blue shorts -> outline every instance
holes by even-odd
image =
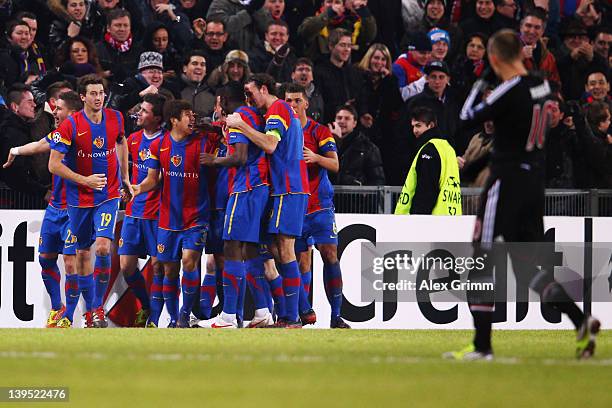
[[[117,211],[119,207],[119,199],[115,198],[104,202],[95,207],[82,208],[68,206],[68,210],[71,229],[77,240],[77,249],[89,249],[98,237],[104,237],[113,240],[114,236]]]
[[[121,236],[118,243],[118,255],[133,255],[142,256],[146,255],[153,256],[157,256],[157,241],[156,237],[158,228],[158,220],[144,219],[126,216],[123,221]]]
[[[66,209],[62,210],[49,205],[46,209],[41,228],[39,240],[39,253],[61,253],[65,255],[76,255],[76,245],[77,239],[72,233],[70,228],[68,212]]]
[[[225,210],[211,210],[210,215],[210,225],[208,231],[205,249],[205,254],[222,254],[224,248],[223,235],[223,231],[225,215]]]
[[[272,210],[268,226],[267,232],[271,234],[281,234],[296,237],[300,237],[302,234],[303,223],[306,212],[308,200],[308,194],[286,194],[272,197]]]
[[[208,226],[198,226],[182,231],[172,231],[159,228],[157,238],[157,256],[159,261],[164,262],[179,262],[182,258],[182,250],[187,249],[202,252],[205,245]]]
[[[338,243],[337,229],[335,221],[335,215],[333,209],[325,209],[311,213],[305,216],[304,221],[302,236],[295,241],[295,252],[302,252],[306,251],[309,245],[318,244],[332,244],[337,245]]]
[[[249,191],[231,194],[229,198],[227,207],[223,233],[223,239],[244,242],[259,243],[262,237],[265,212],[268,203],[269,195],[269,189],[267,185],[262,185],[256,187]]]

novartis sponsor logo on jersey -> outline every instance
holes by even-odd
[[[100,151],[90,153],[86,153],[82,150],[78,150],[77,152],[77,156],[79,157],[86,158],[104,158],[112,154],[115,154],[116,150],[115,146],[113,149]]]
[[[167,176],[172,177],[189,178],[194,179],[198,179],[199,177],[199,173],[195,172],[185,172],[169,170],[164,169],[163,173]]]

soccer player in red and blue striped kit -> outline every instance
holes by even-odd
[[[194,132],[194,116],[191,104],[183,100],[172,100],[164,104],[164,119],[170,128],[170,132],[152,143],[148,162],[149,170],[146,178],[134,188],[135,195],[147,193],[158,186],[160,170],[162,183],[157,240],[157,255],[164,268],[163,294],[166,307],[171,318],[169,327],[188,327],[191,310],[200,288],[198,265],[205,244],[209,220],[209,198],[207,182],[207,167],[200,165],[200,154],[208,152],[209,146],[206,134]],[[180,267],[181,261],[183,270],[182,284],[183,304],[179,313],[177,293]]]
[[[237,128],[265,152],[269,155],[272,190],[271,206],[272,212],[267,231],[274,236],[273,246],[275,246],[280,260],[280,272],[283,279],[283,287],[285,295],[285,316],[277,321],[277,327],[298,328],[302,326],[299,317],[298,303],[301,284],[299,269],[294,250],[295,237],[301,236],[304,216],[307,207],[309,188],[307,170],[303,155],[303,133],[302,126],[294,111],[286,102],[277,98],[275,80],[267,74],[257,74],[250,77],[245,84],[244,88],[249,104],[266,111],[264,132],[260,132],[245,123],[240,114],[235,113],[227,117],[228,127]]]
[[[338,240],[333,201],[334,190],[328,177],[327,171],[337,172],[339,168],[336,144],[331,131],[326,127],[307,117],[308,98],[304,88],[296,84],[288,84],[285,88],[285,100],[296,112],[303,127],[304,137],[304,155],[308,168],[308,174],[310,189],[310,194],[301,237],[296,239],[296,250],[300,265],[302,285],[299,298],[300,318],[303,324],[314,324],[316,320],[316,315],[308,300],[312,278],[311,265],[312,245],[309,241],[315,244],[321,255],[324,266],[323,273],[325,290],[331,307],[330,327],[347,329],[351,327],[340,317],[343,294],[342,276],[337,255],[337,246]]]
[[[77,275],[75,269],[76,237],[71,233],[67,208],[66,195],[66,181],[53,174],[52,181],[52,195],[43,219],[39,241],[39,260],[42,278],[51,301],[51,308],[46,327],[55,327],[66,328],[71,327],[74,311],[79,298]],[[83,105],[79,95],[73,91],[68,91],[59,95],[53,114],[58,124],[64,121],[68,116],[82,109]],[[12,148],[4,168],[11,165],[16,156],[27,156],[49,152],[52,141],[53,131],[44,138],[38,141],[29,143],[23,146]],[[65,284],[66,306],[62,305],[60,285],[61,276],[57,263],[58,253],[62,254],[66,276]]]
[[[141,309],[137,312],[134,327],[157,327],[159,318],[163,307],[163,271],[157,259],[157,236],[160,201],[160,189],[154,189],[146,194],[142,194],[130,201],[127,205],[117,252],[120,256],[120,270],[130,288],[141,304]],[[128,137],[128,148],[132,162],[132,184],[137,185],[145,179],[148,173],[148,166],[147,162],[150,156],[150,147],[154,141],[164,136],[167,132],[161,127],[165,98],[158,94],[146,94],[143,99],[136,124],[143,128]],[[147,293],[145,280],[138,267],[138,257],[149,255],[153,271],[153,281],[151,287],[151,299]]]
[[[211,317],[213,303],[217,293],[217,287],[221,288],[224,263],[223,246],[223,225],[225,217],[225,211],[229,194],[230,186],[233,180],[233,169],[225,167],[210,167],[208,173],[208,182],[210,201],[210,218],[205,251],[207,255],[206,272],[203,277],[200,292],[199,313],[194,309],[194,313],[198,319],[207,320]],[[220,157],[227,157],[228,148],[221,122],[214,122],[205,129],[213,156]],[[219,97],[218,95],[215,110],[218,119],[221,115],[221,109],[219,105]],[[209,156],[206,153],[200,156],[200,164],[206,164],[202,157]],[[223,290],[218,290],[220,302],[223,298]]]
[[[239,129],[229,128],[228,133],[230,153],[227,157],[204,156],[206,165],[229,167],[236,170],[230,188],[230,195],[227,206],[223,232],[225,261],[223,277],[224,285],[224,296],[223,311],[212,328],[236,328],[244,298],[241,294],[244,290],[248,272],[250,277],[249,284],[255,303],[255,315],[249,327],[273,325],[272,314],[268,308],[267,285],[265,278],[263,261],[259,256],[259,244],[262,240],[262,234],[264,230],[263,221],[269,195],[268,178],[268,160],[264,152],[244,135]],[[224,112],[237,112],[248,125],[259,131],[263,131],[263,120],[255,109],[244,105],[244,91],[239,84],[227,86],[221,96],[221,105]]]
[[[85,315],[86,327],[107,327],[102,301],[108,286],[111,264],[110,253],[120,196],[121,180],[127,189],[131,189],[128,171],[127,145],[124,136],[124,121],[120,112],[103,108],[105,93],[103,80],[95,75],[87,75],[80,78],[78,86],[81,98],[84,102],[84,109],[65,119],[53,134],[52,149],[49,162],[49,171],[67,180],[67,201],[71,230],[77,240],[77,257],[78,287],[85,300],[87,311]],[[91,267],[91,247],[95,241],[96,247],[95,271]]]

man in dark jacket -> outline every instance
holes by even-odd
[[[195,50],[186,55],[183,65],[183,72],[180,76],[178,85],[181,89],[180,94],[181,99],[185,99],[191,103],[194,111],[199,118],[207,117],[211,116],[214,109],[216,99],[214,94],[204,80],[207,72],[206,65],[206,60],[204,55],[201,51]]]
[[[256,45],[252,50],[248,52],[250,69],[255,73],[267,73],[273,76],[277,82],[289,82],[291,79],[291,72],[297,58],[288,43],[289,37],[289,27],[283,20],[270,22],[266,31],[264,43]]]
[[[465,20],[460,26],[464,36],[468,37],[472,34],[478,32],[486,34],[487,36],[491,36],[495,32],[502,28],[500,23],[497,18],[495,11],[495,6],[493,0],[476,0],[476,4],[475,8],[476,14],[472,17]]]
[[[108,13],[107,18],[106,32],[102,41],[97,43],[96,47],[100,63],[104,70],[109,70],[112,74],[112,81],[118,83],[123,81],[136,72],[140,54],[141,54],[141,47],[133,41],[131,27],[131,20],[130,13],[122,9],[115,9]]]
[[[385,185],[385,179],[380,151],[376,145],[367,138],[364,133],[357,129],[358,117],[356,110],[351,106],[346,105],[339,108],[336,113],[335,122],[330,125],[330,129],[336,140],[340,166],[339,171],[336,176],[330,175],[333,179],[332,182],[337,185]]]
[[[8,153],[15,147],[23,145],[32,141],[30,137],[30,122],[34,119],[36,107],[32,93],[24,85],[15,86],[8,92],[7,103],[11,111],[0,126],[0,157],[4,159],[8,157]],[[12,166],[2,170],[2,180],[12,189],[25,194],[35,199],[48,199],[50,195],[49,187],[42,183],[36,175],[33,162],[31,157],[21,156],[13,149],[13,154],[17,156]]]
[[[206,60],[206,69],[209,74],[224,63],[226,55],[232,48],[228,43],[228,34],[226,30],[225,23],[219,19],[212,19],[205,22],[204,29],[201,33],[202,37],[197,39],[197,32],[195,37],[190,44],[190,48],[194,50],[201,50]]]
[[[439,130],[451,143],[460,156],[467,146],[468,140],[455,140],[455,135],[458,125],[459,113],[461,106],[449,85],[450,78],[449,69],[446,63],[442,61],[433,61],[426,66],[425,70],[427,83],[422,93],[410,99],[406,107],[409,117],[411,112],[417,107],[428,107],[435,113],[437,121],[437,126]]]
[[[260,38],[263,34],[272,18],[270,12],[263,5],[265,0],[213,0],[208,10],[207,20],[218,19],[224,22],[227,31],[230,37],[239,50],[249,50],[253,48],[255,44],[261,41]]]
[[[324,60],[316,65],[314,75],[316,85],[320,90],[325,102],[325,111],[323,123],[328,123],[332,121],[338,107],[347,103],[357,107],[363,86],[362,85],[363,78],[359,70],[349,63],[351,52],[351,34],[347,31],[343,29],[336,29],[329,35],[329,44],[330,54],[329,58]]]

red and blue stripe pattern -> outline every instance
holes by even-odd
[[[265,116],[265,132],[276,131],[281,136],[275,152],[270,157],[270,164],[272,188],[272,195],[278,195],[293,193],[309,193],[307,167],[303,157],[303,147],[304,143],[303,130],[299,119],[291,107],[284,101],[279,99],[272,104]]]
[[[150,168],[160,169],[162,176],[162,186],[159,217],[159,228],[175,231],[182,231],[197,226],[203,226],[208,224],[209,212],[209,199],[206,166],[200,165],[200,153],[209,152],[210,148],[206,134],[193,134],[181,142],[176,142],[169,133],[154,141],[150,148],[151,152],[148,164]]]
[[[247,160],[244,166],[237,168],[232,188],[230,193],[249,191],[253,188],[262,185],[268,185],[269,162],[267,157],[264,152],[246,137],[240,130],[231,128],[229,131],[230,154],[232,154],[237,143],[248,144],[248,149]],[[263,132],[264,126],[263,119],[253,108],[244,106],[237,109],[236,111],[248,125],[259,132]]]
[[[311,195],[309,196],[307,214],[309,214],[324,209],[333,208],[333,198],[334,190],[328,176],[327,170],[315,164],[307,166],[310,191]],[[309,118],[306,125],[303,129],[304,137],[304,145],[313,152],[320,155],[324,155],[328,152],[337,152],[336,144],[333,136],[328,128]]]
[[[63,121],[51,137],[52,141],[51,148],[65,154],[64,163],[73,171],[84,176],[95,174],[104,174],[107,178],[107,185],[102,190],[95,190],[66,180],[67,194],[67,204],[76,207],[93,207],[111,199],[120,197],[120,169],[116,149],[116,143],[122,143],[124,135],[124,125],[123,118],[120,112],[110,109],[104,109],[102,113],[102,121],[98,124],[91,122],[83,111],[77,112]]]
[[[225,210],[235,174],[235,168],[230,168],[222,166],[208,168],[208,181],[211,210]],[[226,157],[228,153],[228,147],[225,142],[223,135],[219,132],[214,132],[210,131],[207,135],[209,144],[212,150],[211,154],[217,157]]]
[[[161,130],[150,137],[144,136],[144,129],[131,134],[128,139],[128,148],[132,164],[132,174],[131,183],[134,185],[139,184],[146,178],[148,171],[147,162],[150,156],[150,147],[153,141],[163,136],[165,131]],[[147,193],[139,195],[129,202],[126,207],[126,215],[137,218],[148,219],[157,219],[159,214],[160,193],[160,189],[155,189]]]
[[[57,209],[67,209],[67,200],[66,181],[62,178],[56,175],[52,175],[52,184],[51,188],[52,194],[49,204],[53,207]],[[52,137],[54,132],[52,132],[47,135],[46,139],[49,144],[51,144],[53,140]]]

